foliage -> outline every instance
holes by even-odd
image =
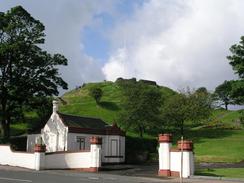
[[[126,162],[129,163],[139,163],[144,162],[147,160],[148,160],[149,153],[155,152],[156,148],[158,144],[156,138],[152,139],[145,138],[133,137],[127,136],[126,139]]]
[[[140,133],[141,138],[144,132],[157,127],[159,123],[160,119],[160,109],[162,105],[162,98],[160,90],[155,86],[147,84],[143,82],[138,82],[134,80],[128,80],[121,83],[120,84],[123,94],[123,99],[122,110],[119,117],[119,121],[122,126],[125,130],[131,129],[135,130]]]
[[[242,36],[240,41],[239,44],[235,44],[231,46],[230,51],[233,54],[229,56],[227,56],[227,58],[230,62],[230,64],[235,72],[239,77],[240,79],[233,82],[232,85],[232,96],[235,100],[235,103],[238,104],[244,104],[244,36]]]
[[[26,111],[31,112],[35,112],[37,116],[33,124],[28,124],[29,128],[28,131],[31,132],[35,131],[44,127],[44,126],[50,117],[52,113],[52,104],[53,98],[51,97],[35,97],[31,98],[28,108],[27,107]]]
[[[233,99],[235,104],[239,104],[240,105],[244,104],[244,79],[240,79],[242,80],[238,80],[232,81],[232,87],[231,96]]]
[[[229,104],[233,104],[233,99],[231,93],[232,95],[232,81],[223,81],[225,82],[216,87],[214,94],[215,94],[216,98],[216,100],[223,102],[219,105],[225,105],[225,109],[228,110],[228,106]]]
[[[185,123],[190,121],[194,123],[199,123],[201,120],[206,119],[210,116],[211,110],[211,104],[212,102],[210,98],[208,93],[202,92],[203,91],[192,92],[188,90],[187,92],[183,93],[183,92],[177,95],[174,95],[167,100],[166,101],[163,107],[163,119],[166,121],[169,126],[173,126],[178,128],[178,130],[179,128],[182,136],[184,133],[184,127]]]
[[[102,97],[103,93],[102,89],[98,87],[93,87],[91,88],[90,88],[89,92],[90,96],[94,98],[97,104],[99,103]]]
[[[15,116],[16,112],[21,113],[21,109],[23,105],[30,105],[30,100],[34,97],[44,97],[50,95],[58,95],[58,87],[62,87],[63,89],[67,89],[67,85],[59,75],[58,69],[57,67],[61,65],[67,65],[67,60],[64,56],[57,54],[52,55],[41,49],[39,45],[44,43],[44,25],[39,21],[35,19],[25,10],[20,6],[18,6],[13,8],[5,13],[0,13],[0,92],[1,96],[0,101],[0,108],[2,119],[2,126],[5,138],[9,137],[10,124],[13,116]]]
[[[230,50],[232,54],[231,56],[227,56],[227,59],[230,60],[230,65],[231,63],[232,67],[236,74],[238,74],[241,79],[244,79],[244,36],[242,36],[240,41],[239,44],[232,45],[230,49]]]

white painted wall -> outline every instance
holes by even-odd
[[[117,163],[124,162],[125,160],[125,137],[116,135],[98,135],[88,134],[72,133],[68,133],[68,137],[67,142],[68,142],[67,146],[67,150],[70,151],[75,151],[79,150],[79,146],[77,142],[77,137],[84,137],[85,139],[85,145],[86,149],[89,149],[90,147],[90,137],[93,136],[97,136],[102,137],[102,162],[105,163]],[[117,141],[117,149],[116,147],[112,147],[113,142]],[[117,150],[114,149],[116,148]]]
[[[102,158],[101,157],[101,145],[99,144],[91,144],[91,150],[90,163],[90,167],[101,167]]]
[[[67,144],[67,150],[70,151],[79,151],[79,144],[77,142],[77,137],[80,137],[85,138],[85,149],[90,149],[90,137],[93,136],[99,136],[97,135],[88,134],[72,133],[68,133]]]
[[[181,157],[179,152],[170,152],[170,158],[171,156],[170,163],[170,170],[173,171],[180,172],[181,168]]]
[[[160,143],[159,150],[158,148],[159,158],[159,169],[162,170],[170,170],[170,158],[171,160],[170,153],[170,149],[172,145],[173,144],[169,143],[165,142],[167,143]]]
[[[13,152],[10,147],[11,146],[5,145],[0,145],[0,164],[3,165],[17,166],[31,169],[35,169],[35,154],[33,153],[17,152]]]
[[[35,144],[38,137],[42,136],[44,143],[46,144],[47,152],[66,151],[79,151],[79,144],[77,141],[77,137],[81,137],[85,139],[85,150],[89,150],[90,148],[90,137],[93,136],[97,136],[102,137],[102,162],[107,163],[120,163],[125,161],[125,138],[124,136],[114,135],[97,135],[91,134],[71,133],[67,133],[68,129],[63,124],[61,121],[57,122],[53,122],[52,119],[54,118],[50,118],[49,120],[42,131],[42,134],[38,134],[28,135],[27,142],[27,151],[29,152],[33,152],[34,150],[34,144]],[[115,140],[117,143],[117,147],[116,147],[112,147],[112,143],[115,146]],[[58,136],[57,134],[57,130],[54,129],[59,129],[60,131]],[[67,139],[66,137],[67,134]]]
[[[45,156],[45,168],[48,169],[61,169],[78,168],[90,168],[91,154],[90,152],[77,152],[71,153],[63,152],[65,153],[61,153],[47,154]]]
[[[172,146],[171,142],[166,142],[160,141],[160,137],[159,140],[159,147],[158,151],[159,155],[159,176],[161,171],[161,175],[167,176],[168,174],[162,172],[165,172],[170,171],[173,176],[173,173],[177,173],[184,178],[187,178],[194,174],[194,156],[192,151],[189,151],[183,150],[183,152],[182,152],[178,150],[179,149],[173,150],[171,146]],[[181,169],[182,167],[182,171],[181,173]],[[182,158],[182,162],[181,160]]]
[[[187,178],[194,174],[194,159],[193,152],[187,151],[183,151],[183,171],[182,176],[183,178]],[[170,152],[171,159],[170,160],[170,170],[172,171],[176,171],[181,173],[181,153],[180,151],[178,152]]]
[[[46,144],[47,152],[50,152],[63,151],[67,150],[67,134],[68,130],[67,128],[62,122],[57,113],[53,113],[48,121],[44,127],[42,131],[42,137],[45,144]]]
[[[91,148],[91,151],[83,152],[62,152],[46,153],[34,152],[36,153],[17,152],[13,152],[8,145],[0,145],[0,165],[6,165],[22,167],[32,169],[38,170],[45,169],[62,169],[85,168],[97,168],[101,167],[101,145],[97,144],[92,144],[90,150]]]

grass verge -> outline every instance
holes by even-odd
[[[199,169],[196,171],[196,175],[207,176],[222,177],[239,178],[244,178],[244,168],[216,168],[214,169]]]

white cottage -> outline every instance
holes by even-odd
[[[100,119],[96,118],[82,117],[64,114],[58,112],[58,101],[53,101],[53,112],[50,118],[42,130],[40,134],[32,134],[28,135],[27,140],[27,151],[33,152],[34,148],[34,145],[39,137],[42,137],[43,141],[46,146],[46,152],[69,151],[84,151],[90,149],[90,142],[89,140],[91,136],[97,136],[102,137],[102,163],[121,163],[125,161],[125,133],[115,124],[111,126],[106,123]]]

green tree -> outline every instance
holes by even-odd
[[[89,93],[91,97],[93,97],[97,104],[99,104],[100,101],[102,97],[103,93],[102,89],[98,87],[93,87],[89,89]]]
[[[133,79],[129,80],[125,80],[119,83],[120,87],[122,88],[123,96],[123,102],[122,107],[123,107],[118,120],[121,126],[126,130],[134,130],[140,133],[140,137],[143,137],[143,133],[147,130],[158,128],[158,126],[160,119],[160,110],[162,103],[162,98],[160,90],[156,86],[148,85],[142,82],[138,82]]]
[[[215,94],[216,98],[216,100],[221,102],[223,102],[219,104],[224,105],[226,110],[228,110],[228,106],[229,104],[233,104],[232,91],[232,81],[223,81],[225,82],[216,87],[214,94]]]
[[[240,41],[239,44],[232,45],[230,49],[230,52],[233,54],[229,56],[227,56],[227,58],[230,62],[230,64],[235,72],[236,75],[237,73],[240,79],[232,82],[232,92],[231,94],[236,104],[243,104],[244,102],[244,36],[242,36]]]
[[[236,74],[238,74],[241,79],[244,79],[244,36],[242,36],[240,41],[239,44],[235,44],[231,46],[230,51],[233,54],[229,56],[227,56],[227,58],[230,62],[230,65],[232,65],[232,67]]]
[[[182,137],[184,134],[184,127],[186,122],[198,123],[202,120],[208,118],[211,112],[211,100],[209,99],[209,95],[205,95],[207,94],[203,92],[194,92],[186,91],[188,92],[183,92],[179,94],[175,95],[172,96],[165,101],[163,108],[163,118],[167,123],[170,126],[176,127],[180,130]]]
[[[10,134],[10,126],[11,120],[14,115],[13,112],[20,108],[24,105],[28,105],[33,97],[41,97],[53,95],[58,95],[58,87],[65,89],[67,89],[67,83],[61,78],[57,67],[61,65],[67,65],[67,60],[63,55],[57,54],[52,55],[42,50],[39,46],[44,43],[44,38],[45,36],[44,31],[45,27],[41,22],[35,19],[24,9],[20,6],[18,6],[13,8],[5,13],[1,12],[0,15],[0,92],[1,96],[0,100],[1,122],[4,137],[8,138]]]

